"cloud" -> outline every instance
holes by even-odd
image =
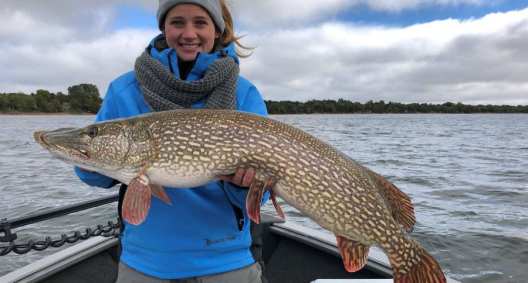
[[[47,26],[59,26],[63,28],[73,30],[75,34],[69,35],[78,38],[98,37],[102,34],[112,30],[112,24],[118,13],[117,9],[124,5],[142,7],[154,15],[156,10],[158,1],[148,0],[92,0],[88,1],[82,0],[48,0],[44,1],[36,0],[27,0],[23,1],[15,0],[2,0],[2,4],[0,8],[0,15],[10,17],[14,14],[18,14],[19,20],[30,21],[44,24],[44,28],[39,29],[45,31]],[[3,21],[3,25],[0,29],[9,29],[13,31],[22,31],[22,33],[30,33],[39,32],[38,29],[28,29],[25,25],[20,26],[20,21]]]
[[[528,43],[528,9],[520,11],[492,14],[480,19],[463,21],[446,20],[400,28],[368,27],[337,23],[328,23],[306,29],[296,29],[250,34],[247,38],[251,45],[258,46],[253,57],[242,63],[242,69],[249,78],[257,83],[267,99],[280,100],[334,99],[343,98],[357,101],[378,100],[410,102],[434,102],[457,101],[468,103],[528,103],[528,79],[525,75],[528,71],[528,67],[525,63],[528,55],[525,47]]]
[[[277,21],[307,23],[303,24],[245,27],[241,34],[248,34],[242,41],[247,45],[257,47],[250,58],[242,60],[242,74],[256,84],[266,99],[281,100],[335,99],[342,98],[358,101],[379,100],[405,102],[431,102],[438,103],[449,101],[469,103],[528,104],[528,67],[525,63],[528,58],[528,9],[488,15],[482,18],[461,21],[452,19],[437,21],[405,27],[362,26],[332,20],[332,14],[351,5],[383,5],[384,1],[337,0],[327,1],[281,1],[282,12],[274,13],[278,9],[269,3],[276,1],[251,1],[231,0],[237,12],[247,14],[247,21],[259,11]],[[158,32],[156,28],[116,30],[111,29],[116,5],[140,5],[153,12],[156,8],[152,1],[143,0],[125,1],[118,0],[70,1],[48,0],[45,5],[38,1],[19,1],[5,0],[0,11],[4,23],[0,27],[0,73],[0,92],[32,92],[40,88],[56,91],[66,91],[68,86],[83,82],[96,83],[103,96],[109,82],[121,74],[132,69],[134,61],[146,45]],[[408,9],[433,2],[439,5],[482,4],[478,1],[439,1],[390,1],[396,6]],[[80,20],[66,14],[83,15]]]
[[[256,1],[236,0],[227,0],[236,18],[243,28],[258,29],[273,29],[296,26],[301,27],[307,24],[312,25],[318,21],[332,19],[346,11],[366,7],[374,11],[389,13],[396,13],[408,10],[415,10],[424,7],[454,7],[462,5],[470,5],[475,6],[488,5],[492,5],[498,1],[494,0],[385,0],[328,0],[324,1],[318,0],[291,0],[287,1],[277,0]]]
[[[87,1],[77,0],[66,1],[62,0],[48,0],[44,1],[32,0],[23,1],[13,0],[2,0],[2,6],[0,9],[0,15],[2,15],[4,29],[9,29],[19,31],[25,34],[32,34],[35,32],[45,31],[45,28],[51,26],[60,26],[66,29],[72,29],[78,31],[72,36],[77,37],[84,37],[93,36],[105,30],[109,25],[114,15],[113,4],[116,1],[96,0]],[[39,23],[44,24],[44,28],[28,29],[34,27],[25,25],[19,26],[20,23],[24,24]],[[13,13],[18,16],[17,21],[10,21],[4,22],[4,17],[11,17]]]
[[[284,25],[289,25],[302,24],[325,18],[329,16],[336,15],[342,10],[354,5],[358,1],[354,0],[328,0],[324,1],[316,0],[291,0],[287,1],[277,0],[257,1],[231,0],[229,2],[236,19],[245,27],[249,27],[253,29],[278,27]]]
[[[495,2],[497,1],[471,0],[366,0],[362,1],[358,1],[374,10],[380,11],[395,12],[400,12],[406,10],[415,9],[420,8],[426,6],[449,6],[472,5],[476,5],[493,4],[489,2]]]
[[[12,92],[17,91],[30,92],[40,88],[56,91],[65,91],[67,87],[77,83],[89,82],[97,84],[102,92],[105,88],[110,79],[130,69],[133,59],[154,35],[156,31],[140,30],[123,30],[115,32],[101,33],[96,36],[78,36],[79,30],[71,25],[66,25],[51,21],[45,21],[26,13],[23,9],[10,13],[0,13],[4,23],[0,28],[0,51],[3,55],[0,59],[0,65],[3,66],[0,78],[0,92]]]
[[[28,44],[0,48],[1,53],[8,55],[0,60],[0,64],[7,67],[7,71],[0,79],[0,91],[17,91],[30,92],[40,88],[55,91],[65,91],[68,86],[80,83],[95,83],[101,92],[105,91],[110,80],[125,72],[129,71],[135,59],[145,47],[151,38],[155,35],[155,31],[122,30],[94,40],[84,41],[72,41],[59,43],[51,45],[36,46]]]

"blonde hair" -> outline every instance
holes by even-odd
[[[241,37],[235,35],[233,19],[228,6],[225,0],[219,0],[221,7],[222,11],[222,15],[225,23],[225,27],[224,31],[220,37],[220,42],[219,42],[222,46],[226,46],[232,43],[236,44],[236,55],[242,58],[247,58],[252,54],[251,50],[255,48],[245,46],[240,43]]]

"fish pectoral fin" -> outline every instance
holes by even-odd
[[[151,205],[151,197],[152,191],[150,185],[144,180],[146,179],[144,175],[140,175],[132,180],[129,184],[123,200],[122,213],[123,219],[129,223],[134,225],[138,225],[142,223],[146,218]]]
[[[380,188],[381,195],[385,198],[386,202],[389,206],[393,216],[396,221],[403,227],[406,232],[412,232],[414,226],[416,222],[414,207],[410,198],[410,197],[403,192],[397,187],[382,176],[366,168],[368,174],[377,185],[378,183],[378,188]]]
[[[340,251],[345,269],[349,272],[355,272],[360,270],[367,264],[368,258],[369,246],[363,244],[359,242],[351,240],[341,236],[336,235],[337,246]]]
[[[252,181],[249,185],[249,190],[246,199],[246,209],[248,213],[250,219],[254,222],[258,224],[260,223],[260,208],[262,204],[262,199],[265,191],[269,189],[271,199],[279,217],[283,220],[285,219],[284,213],[278,204],[272,189],[275,185],[276,181],[271,177],[260,174],[257,172],[252,174]]]
[[[265,183],[259,180],[255,179],[250,185],[246,199],[246,209],[248,213],[249,218],[254,222],[258,224],[260,223],[260,211],[261,203],[264,192],[266,188]]]
[[[167,194],[165,188],[159,185],[155,185],[153,183],[150,187],[153,195],[168,205],[172,205],[172,202],[170,198]]]

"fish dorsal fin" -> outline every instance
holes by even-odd
[[[387,180],[382,176],[366,168],[367,173],[372,180],[377,186],[375,187],[379,188],[380,193],[384,198],[390,209],[394,218],[399,224],[403,226],[404,230],[411,233],[416,222],[414,211],[414,207],[410,198],[410,197],[403,192],[393,184]]]

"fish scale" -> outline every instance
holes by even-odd
[[[271,186],[272,196],[277,195],[322,226],[335,234],[346,270],[353,271],[362,268],[366,261],[369,246],[378,245],[387,253],[394,272],[395,282],[445,282],[444,276],[437,262],[415,241],[409,238],[406,232],[411,230],[415,222],[413,208],[409,198],[386,179],[363,166],[328,144],[299,129],[281,122],[247,113],[227,110],[177,110],[153,113],[132,118],[103,122],[80,129],[65,131],[35,132],[35,139],[51,152],[82,167],[116,178],[125,183],[138,184],[138,189],[130,188],[127,192],[130,205],[123,203],[132,224],[140,224],[146,216],[146,211],[133,211],[146,207],[148,213],[149,204],[140,203],[151,200],[143,194],[152,192],[161,199],[170,200],[161,186],[185,188],[199,186],[214,180],[219,176],[233,174],[238,168],[255,169],[255,180],[248,192],[248,212],[253,221],[258,221],[260,198],[267,185]],[[77,151],[86,152],[84,160],[79,160]],[[148,180],[146,185],[140,180]]]

